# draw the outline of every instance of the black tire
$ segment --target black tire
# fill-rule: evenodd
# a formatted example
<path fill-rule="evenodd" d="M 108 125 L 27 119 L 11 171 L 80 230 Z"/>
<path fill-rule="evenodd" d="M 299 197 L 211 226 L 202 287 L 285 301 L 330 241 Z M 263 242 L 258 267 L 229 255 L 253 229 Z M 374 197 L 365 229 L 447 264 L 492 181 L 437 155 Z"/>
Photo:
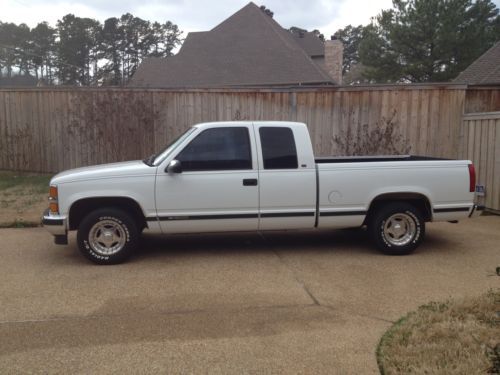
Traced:
<path fill-rule="evenodd" d="M 378 249 L 385 254 L 392 255 L 405 255 L 409 254 L 415 250 L 423 240 L 425 235 L 425 221 L 420 211 L 411 204 L 403 202 L 391 202 L 379 207 L 374 213 L 369 223 L 368 228 L 372 240 Z"/>
<path fill-rule="evenodd" d="M 136 222 L 129 214 L 121 210 L 113 208 L 103 208 L 91 212 L 80 223 L 77 234 L 77 241 L 80 252 L 87 258 L 97 264 L 115 264 L 123 262 L 132 254 L 136 247 L 139 235 Z M 99 237 L 103 238 L 101 242 Z"/>

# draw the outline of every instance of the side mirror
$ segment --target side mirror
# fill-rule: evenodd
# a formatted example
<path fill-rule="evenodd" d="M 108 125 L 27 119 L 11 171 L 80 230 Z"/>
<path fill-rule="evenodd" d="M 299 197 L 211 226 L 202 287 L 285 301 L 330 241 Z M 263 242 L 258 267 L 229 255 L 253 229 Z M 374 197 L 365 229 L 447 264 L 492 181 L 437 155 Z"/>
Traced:
<path fill-rule="evenodd" d="M 182 173 L 182 168 L 181 163 L 179 160 L 175 160 L 175 159 L 171 161 L 170 162 L 167 167 L 166 170 L 167 173 L 172 174 Z"/>

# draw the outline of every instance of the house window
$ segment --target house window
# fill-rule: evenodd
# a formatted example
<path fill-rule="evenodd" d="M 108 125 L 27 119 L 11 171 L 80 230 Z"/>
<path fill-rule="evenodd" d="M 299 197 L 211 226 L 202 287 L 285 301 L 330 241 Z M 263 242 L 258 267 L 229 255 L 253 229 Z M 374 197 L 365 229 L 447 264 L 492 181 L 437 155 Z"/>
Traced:
<path fill-rule="evenodd" d="M 251 153 L 250 148 L 249 133 L 247 127 L 227 127 L 223 128 L 218 128 L 208 129 L 202 132 L 185 147 L 175 158 L 181 162 L 183 171 L 204 171 L 227 170 L 235 170 L 252 169 Z"/>

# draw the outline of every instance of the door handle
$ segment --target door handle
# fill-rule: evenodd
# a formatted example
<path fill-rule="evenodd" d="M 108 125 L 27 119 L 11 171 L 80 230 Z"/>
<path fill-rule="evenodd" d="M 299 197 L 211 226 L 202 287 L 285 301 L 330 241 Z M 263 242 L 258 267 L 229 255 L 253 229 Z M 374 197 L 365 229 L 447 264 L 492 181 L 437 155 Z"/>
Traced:
<path fill-rule="evenodd" d="M 258 180 L 256 179 L 243 179 L 243 186 L 257 186 L 258 182 Z"/>

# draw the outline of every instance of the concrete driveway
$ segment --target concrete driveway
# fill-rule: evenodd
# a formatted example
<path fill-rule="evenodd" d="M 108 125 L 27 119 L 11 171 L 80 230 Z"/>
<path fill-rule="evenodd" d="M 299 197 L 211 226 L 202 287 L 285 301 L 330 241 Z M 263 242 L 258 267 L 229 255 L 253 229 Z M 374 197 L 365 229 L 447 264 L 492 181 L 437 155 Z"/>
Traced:
<path fill-rule="evenodd" d="M 400 316 L 428 301 L 479 294 L 500 286 L 494 267 L 500 266 L 500 216 L 487 216 L 458 224 L 438 223 L 428 225 L 427 240 L 414 255 L 403 257 L 391 257 L 378 254 L 371 246 L 364 232 L 355 230 L 283 233 L 162 237 L 147 237 L 140 251 L 129 263 L 117 266 L 95 266 L 78 254 L 73 236 L 68 247 L 54 246 L 51 237 L 42 229 L 0 229 L 0 373 L 36 372 L 45 373 L 110 373 L 114 372 L 211 373 L 299 373 L 358 374 L 377 373 L 375 349 L 381 334 Z"/>

